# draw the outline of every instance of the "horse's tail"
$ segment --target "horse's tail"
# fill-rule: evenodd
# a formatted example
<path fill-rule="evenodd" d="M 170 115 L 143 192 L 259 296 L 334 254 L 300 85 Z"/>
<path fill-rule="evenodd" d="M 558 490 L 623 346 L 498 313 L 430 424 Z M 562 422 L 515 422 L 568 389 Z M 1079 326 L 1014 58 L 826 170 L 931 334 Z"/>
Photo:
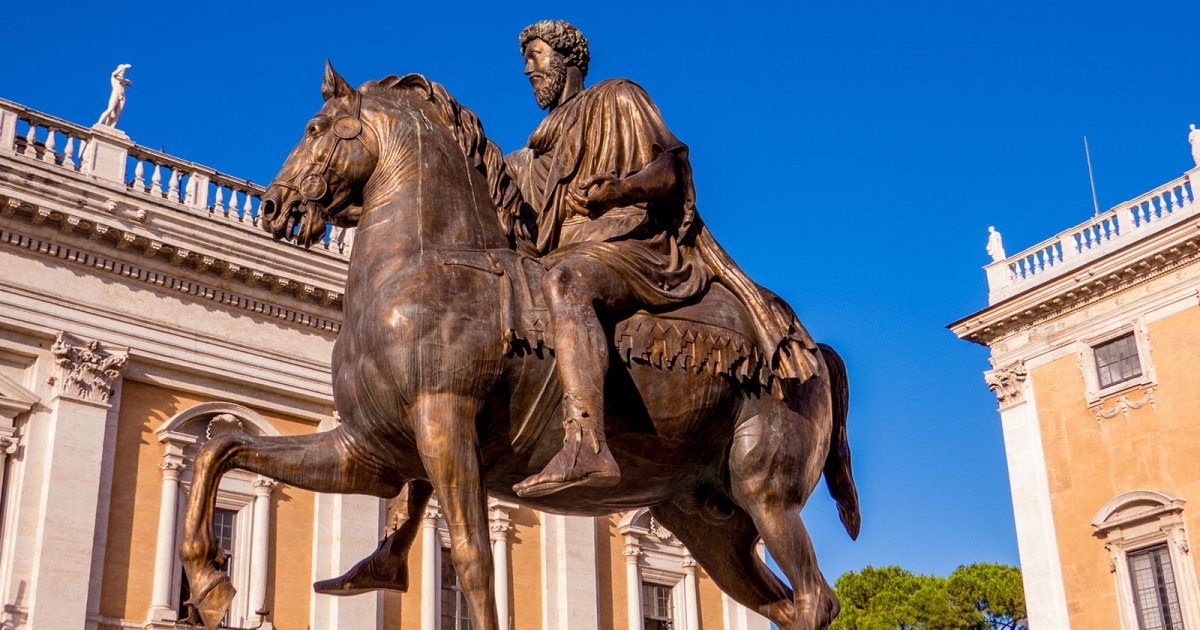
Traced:
<path fill-rule="evenodd" d="M 831 390 L 833 423 L 830 445 L 824 468 L 826 483 L 830 493 L 838 505 L 839 515 L 847 532 L 853 540 L 858 538 L 861 524 L 858 495 L 851 469 L 851 455 L 847 431 L 847 421 L 849 398 L 848 376 L 845 363 L 832 347 L 825 344 L 817 344 L 828 368 Z"/>

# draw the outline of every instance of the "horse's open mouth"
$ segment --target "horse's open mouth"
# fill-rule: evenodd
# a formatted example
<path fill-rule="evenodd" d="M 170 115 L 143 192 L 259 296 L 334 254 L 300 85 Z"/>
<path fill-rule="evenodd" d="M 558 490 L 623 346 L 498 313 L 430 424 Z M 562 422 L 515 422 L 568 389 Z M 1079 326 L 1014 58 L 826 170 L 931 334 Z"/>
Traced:
<path fill-rule="evenodd" d="M 329 218 L 328 210 L 319 202 L 310 200 L 296 199 L 289 200 L 285 203 L 277 191 L 271 190 L 264 196 L 261 209 L 264 229 L 269 232 L 278 240 L 293 240 L 298 244 L 308 247 L 323 238 Z"/>

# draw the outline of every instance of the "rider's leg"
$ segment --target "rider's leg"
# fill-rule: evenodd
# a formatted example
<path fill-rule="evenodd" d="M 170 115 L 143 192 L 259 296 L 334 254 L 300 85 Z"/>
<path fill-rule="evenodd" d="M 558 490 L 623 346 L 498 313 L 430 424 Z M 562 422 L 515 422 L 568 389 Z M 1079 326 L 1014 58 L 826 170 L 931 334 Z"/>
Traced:
<path fill-rule="evenodd" d="M 563 385 L 563 421 L 565 433 L 563 449 L 537 474 L 513 487 L 521 497 L 543 496 L 573 486 L 607 487 L 620 481 L 619 469 L 607 446 L 604 430 L 604 379 L 608 366 L 608 338 L 597 313 L 626 309 L 634 304 L 634 296 L 628 282 L 610 267 L 590 258 L 578 257 L 564 260 L 549 271 L 543 282 L 543 289 L 552 319 L 558 372 Z"/>
<path fill-rule="evenodd" d="M 381 541 L 373 553 L 357 563 L 342 576 L 313 583 L 316 593 L 339 596 L 358 594 L 370 590 L 385 589 L 407 592 L 409 583 L 407 560 L 408 553 L 421 525 L 422 516 L 432 492 L 432 485 L 424 479 L 413 479 L 408 482 L 401 494 L 388 502 L 389 508 L 395 510 L 396 528 Z"/>

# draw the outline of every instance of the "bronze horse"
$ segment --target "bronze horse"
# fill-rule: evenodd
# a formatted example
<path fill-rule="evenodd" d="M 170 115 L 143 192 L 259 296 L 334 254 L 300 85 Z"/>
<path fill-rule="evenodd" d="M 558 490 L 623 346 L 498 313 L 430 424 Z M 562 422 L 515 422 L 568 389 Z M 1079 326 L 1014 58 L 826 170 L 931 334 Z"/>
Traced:
<path fill-rule="evenodd" d="M 344 322 L 331 359 L 335 400 L 342 423 L 331 431 L 302 436 L 266 437 L 227 432 L 208 441 L 197 455 L 180 554 L 194 595 L 190 604 L 208 628 L 216 628 L 234 594 L 214 540 L 212 514 L 219 477 L 232 467 L 255 472 L 310 491 L 394 497 L 408 484 L 409 513 L 422 510 L 432 490 L 438 495 L 452 538 L 452 559 L 478 630 L 498 630 L 486 506 L 487 494 L 516 501 L 511 485 L 542 468 L 563 442 L 552 349 L 509 343 L 497 312 L 504 310 L 504 282 L 528 261 L 513 246 L 522 219 L 509 210 L 520 202 L 497 147 L 486 138 L 476 116 L 419 74 L 369 82 L 356 91 L 327 65 L 322 91 L 325 101 L 263 199 L 263 225 L 276 236 L 310 244 L 325 234 L 327 222 L 358 226 L 345 294 Z M 820 346 L 821 370 L 806 382 L 776 382 L 777 392 L 729 374 L 615 358 L 607 384 L 609 443 L 625 477 L 612 488 L 576 488 L 520 503 L 548 512 L 596 516 L 645 506 L 682 541 L 719 587 L 737 601 L 790 630 L 827 629 L 840 607 L 819 569 L 800 511 L 823 472 L 849 535 L 856 538 L 860 520 L 846 433 L 848 390 L 844 364 L 830 347 Z M 755 339 L 749 320 L 728 292 L 716 284 L 686 318 Z M 795 589 L 794 594 L 754 553 L 760 536 Z M 411 535 L 394 542 L 405 555 Z M 634 313 L 630 320 L 648 321 L 657 315 Z"/>

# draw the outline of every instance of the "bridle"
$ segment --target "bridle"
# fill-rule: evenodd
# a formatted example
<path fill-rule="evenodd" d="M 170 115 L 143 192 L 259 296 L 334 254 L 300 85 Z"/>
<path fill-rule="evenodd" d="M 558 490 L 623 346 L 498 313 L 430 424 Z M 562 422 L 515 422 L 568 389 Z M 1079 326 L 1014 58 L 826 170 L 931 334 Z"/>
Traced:
<path fill-rule="evenodd" d="M 358 140 L 366 152 L 373 158 L 379 158 L 362 136 L 365 128 L 369 129 L 378 139 L 378 135 L 368 124 L 361 120 L 361 109 L 362 95 L 355 90 L 352 95 L 353 103 L 353 115 L 344 115 L 335 119 L 330 128 L 330 135 L 333 139 L 322 162 L 316 159 L 317 151 L 323 143 L 315 143 L 310 154 L 313 158 L 307 167 L 295 176 L 283 181 L 276 181 L 271 184 L 294 191 L 307 202 L 315 202 L 324 198 L 330 192 L 327 176 L 333 157 L 342 141 Z M 292 184 L 297 178 L 300 183 Z"/>

